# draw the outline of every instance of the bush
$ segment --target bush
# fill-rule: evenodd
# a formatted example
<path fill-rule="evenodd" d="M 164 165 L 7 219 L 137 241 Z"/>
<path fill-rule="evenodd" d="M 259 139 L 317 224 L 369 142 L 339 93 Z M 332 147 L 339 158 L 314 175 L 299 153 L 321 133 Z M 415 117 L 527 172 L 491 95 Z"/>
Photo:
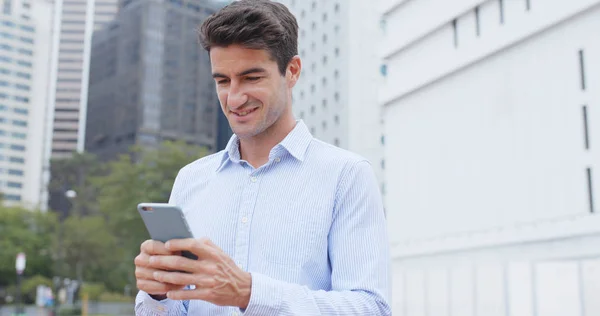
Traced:
<path fill-rule="evenodd" d="M 105 288 L 104 284 L 100 283 L 84 283 L 80 292 L 81 296 L 83 293 L 87 293 L 88 297 L 88 299 L 92 301 L 96 301 L 99 300 L 101 295 L 105 292 Z"/>
<path fill-rule="evenodd" d="M 131 297 L 125 296 L 119 293 L 110 292 L 106 292 L 101 294 L 98 300 L 98 301 L 105 302 L 112 302 L 127 303 L 132 302 L 135 300 Z"/>
<path fill-rule="evenodd" d="M 79 307 L 68 307 L 70 308 L 64 307 L 66 308 L 60 308 L 58 311 L 57 316 L 78 316 L 82 315 L 82 309 Z"/>

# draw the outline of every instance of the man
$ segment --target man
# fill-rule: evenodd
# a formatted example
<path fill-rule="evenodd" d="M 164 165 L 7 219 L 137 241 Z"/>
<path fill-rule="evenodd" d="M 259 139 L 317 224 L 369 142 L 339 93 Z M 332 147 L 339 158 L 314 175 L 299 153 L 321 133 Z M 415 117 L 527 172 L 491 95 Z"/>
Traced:
<path fill-rule="evenodd" d="M 145 241 L 135 261 L 138 293 L 135 309 L 137 315 L 389 315 L 389 257 L 386 227 L 380 194 L 370 164 L 361 157 L 314 139 L 303 122 L 295 120 L 292 111 L 292 90 L 300 76 L 302 64 L 297 52 L 298 25 L 295 18 L 283 5 L 265 0 L 244 0 L 234 2 L 207 19 L 200 28 L 200 40 L 210 56 L 213 74 L 220 103 L 234 133 L 225 150 L 198 160 L 181 169 L 175 181 L 169 202 L 181 206 L 196 239 L 173 240 L 164 244 L 156 241 Z M 199 256 L 197 262 L 178 255 L 184 249 Z"/>

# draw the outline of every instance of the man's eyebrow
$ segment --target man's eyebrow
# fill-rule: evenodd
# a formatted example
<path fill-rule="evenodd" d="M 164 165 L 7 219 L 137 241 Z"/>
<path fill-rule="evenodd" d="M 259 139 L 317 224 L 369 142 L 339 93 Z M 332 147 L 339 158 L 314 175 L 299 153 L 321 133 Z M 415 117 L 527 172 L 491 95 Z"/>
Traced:
<path fill-rule="evenodd" d="M 237 76 L 243 76 L 254 73 L 265 73 L 266 71 L 264 68 L 260 67 L 254 67 L 241 72 L 237 74 Z"/>
<path fill-rule="evenodd" d="M 240 77 L 251 74 L 260 73 L 266 73 L 266 71 L 264 68 L 260 67 L 255 67 L 243 71 L 237 74 L 238 77 Z M 215 72 L 217 73 L 213 73 L 212 76 L 214 79 L 219 78 L 226 78 L 224 79 L 230 78 L 226 75 L 221 73 Z"/>

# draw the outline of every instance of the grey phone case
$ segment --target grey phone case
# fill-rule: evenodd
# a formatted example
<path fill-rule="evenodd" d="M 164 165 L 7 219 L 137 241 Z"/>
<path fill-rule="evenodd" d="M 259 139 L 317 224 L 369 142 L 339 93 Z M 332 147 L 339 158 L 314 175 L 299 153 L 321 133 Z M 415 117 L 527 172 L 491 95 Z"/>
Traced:
<path fill-rule="evenodd" d="M 146 227 L 151 239 L 164 242 L 174 239 L 179 239 L 194 238 L 189 227 L 182 211 L 178 206 L 170 204 L 158 203 L 140 203 L 137 207 L 139 213 Z M 192 259 L 197 259 L 197 256 L 189 252 L 184 251 L 181 256 Z"/>

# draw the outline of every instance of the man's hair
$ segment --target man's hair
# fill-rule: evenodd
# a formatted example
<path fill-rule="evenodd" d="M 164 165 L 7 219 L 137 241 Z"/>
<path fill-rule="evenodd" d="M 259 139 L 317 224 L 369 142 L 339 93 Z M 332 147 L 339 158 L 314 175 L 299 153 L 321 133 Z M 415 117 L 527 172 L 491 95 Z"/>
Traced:
<path fill-rule="evenodd" d="M 277 63 L 280 74 L 284 76 L 288 65 L 292 58 L 298 54 L 298 26 L 297 21 L 293 14 L 282 4 L 266 0 L 242 0 L 233 2 L 210 16 L 201 24 L 199 37 L 202 45 L 209 53 L 212 47 L 225 47 L 235 44 L 251 49 L 266 50 Z"/>

